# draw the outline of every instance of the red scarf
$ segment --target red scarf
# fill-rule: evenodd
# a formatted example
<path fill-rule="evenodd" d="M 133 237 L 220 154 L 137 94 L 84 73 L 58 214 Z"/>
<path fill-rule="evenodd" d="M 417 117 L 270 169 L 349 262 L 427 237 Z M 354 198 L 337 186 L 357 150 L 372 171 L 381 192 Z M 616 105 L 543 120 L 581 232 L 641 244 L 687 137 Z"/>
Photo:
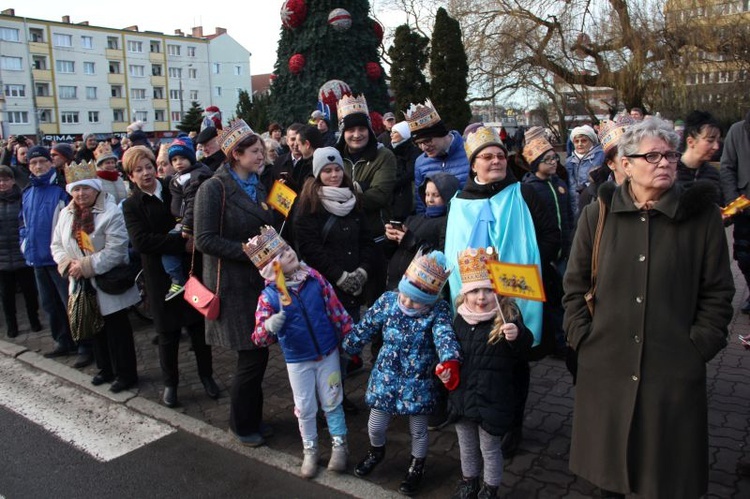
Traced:
<path fill-rule="evenodd" d="M 101 170 L 97 170 L 96 174 L 99 178 L 110 181 L 116 181 L 119 177 L 119 172 L 117 171 Z"/>

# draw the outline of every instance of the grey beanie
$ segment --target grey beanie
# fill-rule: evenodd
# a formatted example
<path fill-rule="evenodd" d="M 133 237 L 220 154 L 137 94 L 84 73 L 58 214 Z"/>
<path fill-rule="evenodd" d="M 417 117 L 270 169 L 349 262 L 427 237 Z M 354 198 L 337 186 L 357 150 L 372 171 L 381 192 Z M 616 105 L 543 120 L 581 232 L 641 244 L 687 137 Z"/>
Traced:
<path fill-rule="evenodd" d="M 313 154 L 313 163 L 312 168 L 314 177 L 317 178 L 324 167 L 329 164 L 334 163 L 338 165 L 343 169 L 343 161 L 340 153 L 335 147 L 323 147 L 315 150 Z"/>

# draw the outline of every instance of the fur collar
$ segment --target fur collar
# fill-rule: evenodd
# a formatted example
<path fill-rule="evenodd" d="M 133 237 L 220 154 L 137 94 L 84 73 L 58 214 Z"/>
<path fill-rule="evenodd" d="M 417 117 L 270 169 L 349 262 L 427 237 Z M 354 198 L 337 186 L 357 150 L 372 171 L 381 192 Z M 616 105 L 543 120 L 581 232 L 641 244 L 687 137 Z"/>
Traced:
<path fill-rule="evenodd" d="M 709 181 L 699 180 L 686 185 L 676 184 L 666 192 L 654 209 L 661 212 L 677 221 L 684 221 L 695 217 L 716 206 L 715 201 L 717 195 L 715 185 Z M 614 211 L 637 211 L 628 192 L 627 182 L 621 186 L 617 186 L 613 181 L 607 181 L 599 187 L 598 194 L 610 209 Z"/>

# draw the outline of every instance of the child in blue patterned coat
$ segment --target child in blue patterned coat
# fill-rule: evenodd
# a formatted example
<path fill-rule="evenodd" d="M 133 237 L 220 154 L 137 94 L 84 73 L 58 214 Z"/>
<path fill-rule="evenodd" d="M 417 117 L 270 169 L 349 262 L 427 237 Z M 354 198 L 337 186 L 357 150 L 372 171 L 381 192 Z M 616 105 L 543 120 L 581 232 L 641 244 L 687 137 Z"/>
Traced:
<path fill-rule="evenodd" d="M 398 286 L 398 292 L 385 292 L 364 315 L 362 319 L 344 339 L 343 348 L 350 354 L 358 353 L 377 333 L 382 333 L 383 345 L 375 362 L 368 385 L 365 401 L 371 408 L 368 424 L 368 430 L 371 446 L 367 455 L 355 468 L 355 475 L 367 476 L 385 456 L 386 431 L 393 415 L 408 415 L 412 440 L 412 457 L 407 474 L 399 489 L 403 494 L 412 495 L 417 492 L 424 472 L 424 464 L 429 444 L 427 426 L 428 417 L 435 409 L 437 394 L 433 369 L 437 363 L 450 373 L 444 382 L 449 389 L 458 385 L 460 353 L 459 346 L 453 331 L 451 310 L 447 302 L 438 298 L 450 272 L 446 267 L 444 254 L 436 250 L 427 254 L 417 253 Z"/>

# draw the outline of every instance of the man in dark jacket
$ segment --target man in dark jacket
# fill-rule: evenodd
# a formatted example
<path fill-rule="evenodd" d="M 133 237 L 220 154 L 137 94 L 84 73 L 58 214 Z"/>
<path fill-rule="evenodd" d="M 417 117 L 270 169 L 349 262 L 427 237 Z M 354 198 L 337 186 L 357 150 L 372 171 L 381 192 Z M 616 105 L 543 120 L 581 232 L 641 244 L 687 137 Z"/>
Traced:
<path fill-rule="evenodd" d="M 78 152 L 75 158 L 76 162 L 84 161 L 87 162 L 95 160 L 94 151 L 98 147 L 98 142 L 95 134 L 91 133 L 84 134 L 83 140 L 84 144 Z"/>
<path fill-rule="evenodd" d="M 286 129 L 286 143 L 289 148 L 289 152 L 279 155 L 273 166 L 273 173 L 275 179 L 283 178 L 282 173 L 293 171 L 297 162 L 301 159 L 302 155 L 296 143 L 298 131 L 306 125 L 299 123 L 294 123 Z"/>
<path fill-rule="evenodd" d="M 226 161 L 226 157 L 222 151 L 217 140 L 218 132 L 215 127 L 207 127 L 198 134 L 195 143 L 203 147 L 203 155 L 200 161 L 207 166 L 214 172 Z"/>

